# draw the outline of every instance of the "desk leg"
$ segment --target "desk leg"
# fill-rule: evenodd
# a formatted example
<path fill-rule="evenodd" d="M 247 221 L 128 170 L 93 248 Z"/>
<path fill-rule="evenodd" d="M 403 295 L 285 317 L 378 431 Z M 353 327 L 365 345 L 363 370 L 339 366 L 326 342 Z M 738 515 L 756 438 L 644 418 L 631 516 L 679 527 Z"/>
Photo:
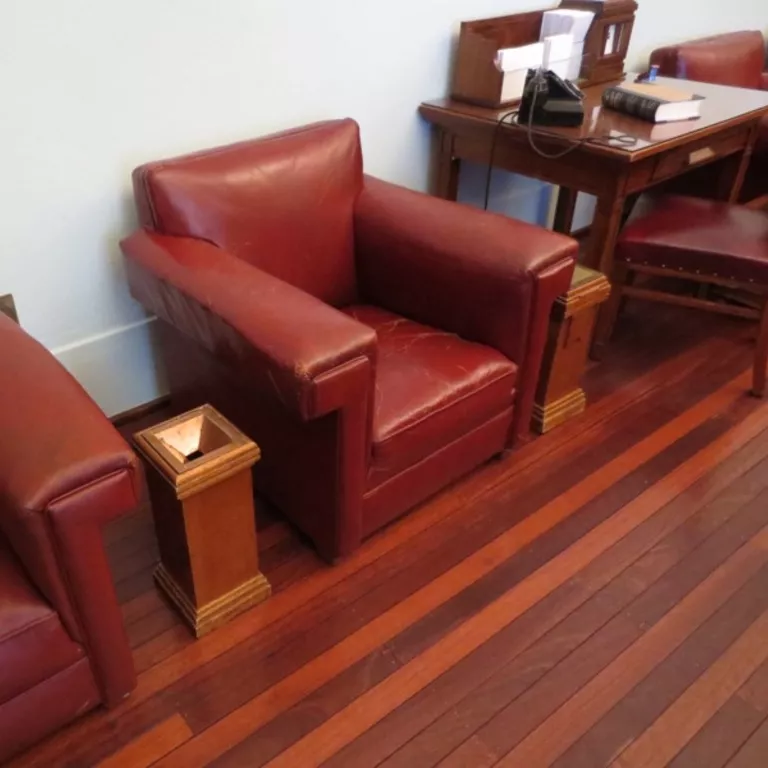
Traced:
<path fill-rule="evenodd" d="M 749 139 L 743 153 L 734 155 L 723 161 L 723 166 L 717 185 L 717 198 L 733 204 L 738 203 L 745 178 L 752 156 L 758 133 L 758 125 L 756 124 L 751 131 Z"/>
<path fill-rule="evenodd" d="M 611 275 L 613 263 L 613 254 L 617 238 L 623 222 L 625 201 L 625 195 L 605 196 L 598 199 L 594 217 L 584 257 L 584 264 L 589 268 L 600 271 L 607 275 Z"/>
<path fill-rule="evenodd" d="M 554 231 L 570 235 L 572 231 L 573 220 L 574 216 L 578 193 L 576 190 L 560 186 L 558 189 L 558 194 L 557 203 L 553 227 Z"/>
<path fill-rule="evenodd" d="M 443 131 L 439 131 L 438 139 L 439 145 L 437 164 L 436 195 L 447 200 L 456 201 L 458 196 L 458 187 L 460 168 L 460 160 L 453 155 L 453 135 Z"/>
<path fill-rule="evenodd" d="M 624 195 L 618 194 L 616 196 L 604 195 L 599 198 L 584 260 L 587 267 L 601 271 L 611 280 L 613 275 L 613 261 L 615 245 L 623 222 L 626 199 Z M 596 360 L 601 359 L 605 344 L 612 334 L 615 313 L 609 311 L 610 302 L 601 306 L 599 313 L 591 351 L 592 358 Z"/>

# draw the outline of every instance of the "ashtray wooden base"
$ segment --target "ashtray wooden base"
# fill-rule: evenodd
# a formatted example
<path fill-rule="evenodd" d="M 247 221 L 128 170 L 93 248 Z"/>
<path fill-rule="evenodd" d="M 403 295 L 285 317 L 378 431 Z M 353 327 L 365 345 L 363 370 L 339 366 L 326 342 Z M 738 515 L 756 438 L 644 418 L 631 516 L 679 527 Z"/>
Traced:
<path fill-rule="evenodd" d="M 226 623 L 236 616 L 270 597 L 271 593 L 271 586 L 265 576 L 260 573 L 230 592 L 204 605 L 195 605 L 161 563 L 154 572 L 154 578 L 158 587 L 175 606 L 198 638 Z"/>
<path fill-rule="evenodd" d="M 577 265 L 569 292 L 558 298 L 553 309 L 548 338 L 536 394 L 532 422 L 533 429 L 539 434 L 543 434 L 583 412 L 586 407 L 586 397 L 581 385 L 581 379 L 586 369 L 587 358 L 599 307 L 610 295 L 610 283 L 603 274 Z"/>
<path fill-rule="evenodd" d="M 585 411 L 587 403 L 586 395 L 583 389 L 579 387 L 558 400 L 550 402 L 545 405 L 534 404 L 533 415 L 533 424 L 536 431 L 541 434 L 546 433 Z"/>
<path fill-rule="evenodd" d="M 178 610 L 198 638 L 268 597 L 272 589 L 259 568 L 251 467 L 260 457 L 259 447 L 208 405 L 136 434 L 135 442 L 147 465 L 147 477 L 161 561 L 155 573 L 156 584 Z"/>

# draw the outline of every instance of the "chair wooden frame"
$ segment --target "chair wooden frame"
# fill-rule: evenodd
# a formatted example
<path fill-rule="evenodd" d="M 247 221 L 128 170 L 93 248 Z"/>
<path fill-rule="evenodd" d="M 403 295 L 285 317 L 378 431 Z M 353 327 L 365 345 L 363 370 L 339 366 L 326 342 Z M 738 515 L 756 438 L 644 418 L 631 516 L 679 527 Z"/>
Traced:
<path fill-rule="evenodd" d="M 763 397 L 766 389 L 766 369 L 768 365 L 768 286 L 763 287 L 751 282 L 744 282 L 712 275 L 688 272 L 683 270 L 639 264 L 622 261 L 614 264 L 611 295 L 606 305 L 607 321 L 604 328 L 613 329 L 624 299 L 632 298 L 686 307 L 759 321 L 757 344 L 754 360 L 751 393 L 757 397 Z M 725 304 L 706 299 L 707 291 L 701 292 L 699 297 L 685 296 L 633 285 L 633 279 L 636 274 L 680 279 L 696 283 L 703 287 L 716 286 L 737 291 L 745 291 L 755 297 L 758 308 L 733 304 Z"/>

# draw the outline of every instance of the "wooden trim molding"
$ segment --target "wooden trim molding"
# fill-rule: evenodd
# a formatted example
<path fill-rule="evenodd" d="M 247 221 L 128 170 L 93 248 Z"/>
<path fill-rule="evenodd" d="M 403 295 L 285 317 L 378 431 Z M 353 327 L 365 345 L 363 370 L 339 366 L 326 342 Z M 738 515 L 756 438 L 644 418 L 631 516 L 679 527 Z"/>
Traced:
<path fill-rule="evenodd" d="M 131 423 L 138 421 L 156 412 L 160 412 L 170 406 L 171 400 L 169 394 L 130 409 L 115 415 L 111 419 L 113 425 L 119 428 Z"/>

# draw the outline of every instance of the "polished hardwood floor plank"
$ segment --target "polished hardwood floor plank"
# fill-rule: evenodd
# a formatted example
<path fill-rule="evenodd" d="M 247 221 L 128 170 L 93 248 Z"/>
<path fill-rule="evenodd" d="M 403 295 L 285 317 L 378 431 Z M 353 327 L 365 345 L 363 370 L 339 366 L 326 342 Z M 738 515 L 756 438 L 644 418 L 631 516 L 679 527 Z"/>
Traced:
<path fill-rule="evenodd" d="M 765 719 L 765 714 L 757 711 L 738 696 L 734 696 L 725 706 L 720 709 L 673 760 L 668 768 L 723 768 L 760 726 Z"/>
<path fill-rule="evenodd" d="M 489 606 L 481 611 L 415 659 L 358 698 L 354 704 L 335 714 L 322 726 L 284 752 L 268 765 L 275 766 L 295 763 L 311 765 L 328 758 L 453 665 L 470 653 L 617 541 L 701 476 L 707 463 L 696 461 L 697 469 L 685 463 L 686 472 L 673 473 L 652 489 L 652 493 L 641 495 L 614 517 L 589 533 L 571 547 Z M 762 409 L 755 414 L 760 414 L 743 433 L 741 438 L 745 443 L 766 425 L 766 411 Z M 734 435 L 729 434 L 711 445 L 708 450 L 709 461 L 717 460 L 718 452 L 733 444 Z M 648 503 L 651 496 L 658 506 Z"/>
<path fill-rule="evenodd" d="M 735 756 L 727 764 L 727 768 L 765 768 L 768 761 L 768 721 L 765 721 L 760 727 L 741 748 Z"/>
<path fill-rule="evenodd" d="M 550 765 L 570 746 L 588 730 L 658 664 L 677 648 L 692 632 L 702 624 L 768 561 L 768 529 L 764 528 L 644 634 L 603 669 L 520 743 L 497 764 L 506 768 L 517 766 Z"/>
<path fill-rule="evenodd" d="M 127 602 L 139 597 L 154 588 L 153 573 L 157 563 L 153 563 L 148 565 L 136 573 L 130 576 L 116 580 L 115 585 L 115 592 L 120 602 Z"/>
<path fill-rule="evenodd" d="M 670 768 L 723 768 L 768 717 L 768 661 L 764 663 L 750 678 L 702 728 L 670 764 Z"/>
<path fill-rule="evenodd" d="M 665 768 L 669 763 L 711 717 L 768 657 L 768 612 L 764 612 L 733 643 L 643 734 L 616 757 L 610 768 Z M 766 592 L 766 583 L 762 583 L 762 592 Z"/>
<path fill-rule="evenodd" d="M 757 659 L 752 668 L 746 668 L 749 655 L 740 645 L 749 634 L 749 627 L 768 607 L 768 569 L 764 569 L 704 624 L 554 764 L 556 768 L 584 768 L 609 764 L 618 757 L 616 765 L 641 765 L 663 755 L 661 765 L 666 766 L 687 744 L 764 660 Z M 733 655 L 740 656 L 741 667 L 733 668 Z M 696 711 L 691 711 L 692 696 Z M 768 641 L 764 645 L 768 654 Z"/>
<path fill-rule="evenodd" d="M 161 633 L 134 649 L 134 663 L 138 675 L 143 675 L 150 669 L 183 650 L 194 645 L 195 640 L 186 626 L 178 622 L 175 626 Z"/>
<path fill-rule="evenodd" d="M 456 624 L 455 605 L 459 611 L 479 610 L 545 562 L 556 555 L 643 490 L 656 477 L 660 478 L 694 452 L 708 438 L 699 431 L 724 432 L 727 426 L 709 422 L 687 435 L 649 463 L 627 476 L 619 483 L 585 507 L 559 523 L 537 541 L 537 547 L 514 555 L 514 550 L 508 550 L 509 558 L 498 567 L 440 606 L 424 619 L 410 627 L 405 634 L 413 630 L 424 638 L 423 624 L 429 623 L 433 632 L 439 632 L 441 627 Z M 463 548 L 472 537 L 471 532 L 466 528 L 453 542 L 462 547 L 455 561 L 460 562 L 465 554 Z M 384 591 L 390 594 L 397 591 L 396 584 L 390 580 L 382 585 Z M 411 583 L 420 577 L 403 571 L 402 576 Z M 418 568 L 424 570 L 425 562 L 423 556 L 417 559 Z M 509 514 L 500 514 L 500 518 L 505 518 L 508 526 L 512 519 Z M 448 542 L 440 548 L 440 555 L 445 554 Z M 405 651 L 401 649 L 397 654 L 401 659 Z M 370 604 L 370 594 L 365 600 Z M 499 513 L 507 511 L 503 507 Z"/>
<path fill-rule="evenodd" d="M 659 480 L 734 423 L 734 416 L 711 421 L 691 433 L 565 521 L 530 549 L 517 555 L 418 623 L 340 675 L 242 743 L 221 764 L 235 765 L 245 759 L 254 766 L 319 725 L 322 721 L 439 640 L 449 631 L 576 541 L 643 491 L 648 484 Z M 510 652 L 520 642 L 531 643 L 612 578 L 627 563 L 616 557 L 612 563 L 602 555 L 591 567 L 596 578 L 580 577 L 574 590 L 558 590 L 557 601 L 538 616 L 538 621 L 518 630 L 512 626 L 503 631 L 506 651 Z M 698 489 L 684 513 L 691 516 L 697 508 L 696 502 L 702 504 L 732 479 L 733 473 L 744 473 L 768 451 L 768 434 L 764 434 L 754 447 L 747 446 L 738 464 L 730 459 L 718 469 L 721 478 L 711 478 L 705 489 Z M 397 730 L 380 739 L 375 754 L 386 757 L 386 749 L 396 749 L 398 740 L 430 712 L 420 700 Z M 443 706 L 459 688 L 454 687 L 438 699 Z M 759 475 L 761 488 L 768 482 L 765 463 Z M 358 753 L 348 764 L 364 765 L 363 756 Z M 632 547 L 616 545 L 622 553 L 633 553 Z M 387 663 L 377 663 L 376 656 L 387 659 Z M 751 489 L 754 483 L 746 482 L 745 489 Z M 515 625 L 528 619 L 526 614 Z M 371 673 L 375 667 L 380 677 Z M 663 531 L 656 534 L 661 539 Z"/>
<path fill-rule="evenodd" d="M 99 768 L 147 768 L 191 736 L 191 731 L 181 715 L 176 714 L 155 727 L 98 764 Z"/>
<path fill-rule="evenodd" d="M 328 766 L 378 766 L 381 757 L 396 752 L 383 766 L 433 766 L 522 692 L 668 572 L 670 584 L 679 578 L 673 568 L 719 529 L 768 484 L 768 461 L 762 458 L 768 445 L 768 435 L 763 434 L 632 532 L 588 567 L 465 661 L 448 672 L 331 760 Z M 727 486 L 738 478 L 738 490 Z"/>
<path fill-rule="evenodd" d="M 478 563 L 482 570 L 475 578 L 491 570 L 495 565 L 521 546 L 569 515 L 581 503 L 607 489 L 616 477 L 622 476 L 651 457 L 663 446 L 672 443 L 676 437 L 706 420 L 707 416 L 720 412 L 730 404 L 743 398 L 743 386 L 744 376 L 740 376 L 712 395 L 703 400 L 680 417 L 667 423 L 656 433 L 632 449 L 633 455 L 631 462 L 623 455 L 608 464 L 591 482 L 594 487 L 583 497 L 579 495 L 579 488 L 588 488 L 584 481 L 573 488 L 568 496 L 545 511 L 539 510 L 535 524 L 525 523 L 523 527 L 494 542 L 491 549 L 483 548 L 458 566 L 463 571 Z M 265 696 L 257 697 L 234 712 L 232 717 L 223 718 L 205 733 L 206 740 L 213 743 L 218 733 L 229 728 L 254 728 L 253 711 L 263 712 L 257 719 L 273 717 L 283 709 L 293 705 L 300 697 L 319 687 L 347 666 L 355 662 L 400 631 L 398 614 L 412 609 L 413 601 L 397 605 L 394 613 L 382 614 L 363 631 L 373 645 L 355 646 L 355 652 L 350 655 L 348 642 L 341 643 L 330 650 L 333 663 L 324 655 L 317 657 L 300 672 L 309 680 L 309 689 L 296 693 L 280 708 L 276 708 L 273 700 L 281 696 L 281 691 L 295 683 L 290 676 L 269 691 L 266 699 L 273 703 L 269 706 L 264 706 Z M 460 580 L 456 581 L 456 574 L 450 572 L 429 585 L 425 594 L 432 595 L 446 583 L 455 582 L 450 590 L 460 591 L 466 584 Z M 414 599 L 423 603 L 417 607 L 414 619 L 408 619 L 407 624 L 432 610 L 431 596 L 425 604 L 421 593 Z M 241 664 L 235 664 L 234 669 L 235 679 L 242 679 L 245 673 Z M 196 743 L 190 750 L 203 753 L 200 743 Z M 315 669 L 320 669 L 322 676 L 319 680 L 313 677 Z M 447 595 L 440 598 L 437 604 L 447 599 Z M 352 635 L 351 642 L 356 643 L 358 638 Z M 271 669 L 265 668 L 264 673 L 269 676 Z M 200 670 L 197 674 L 207 674 L 207 670 Z M 214 753 L 222 747 L 212 748 Z M 389 630 L 382 633 L 383 626 Z M 313 640 L 318 640 L 315 632 Z"/>
<path fill-rule="evenodd" d="M 481 720 L 488 721 L 446 760 L 446 765 L 458 765 L 482 744 L 484 750 L 490 746 L 499 757 L 515 747 L 570 700 L 653 628 L 676 606 L 705 585 L 712 572 L 737 551 L 745 539 L 757 531 L 764 522 L 760 509 L 762 503 L 751 503 L 739 514 L 728 521 L 630 603 L 583 643 L 575 647 L 567 642 L 565 649 L 559 650 L 556 636 L 552 638 L 554 648 L 536 648 L 509 670 L 508 674 L 517 673 L 518 678 L 512 677 L 508 688 L 490 686 L 488 702 L 481 695 L 468 702 L 465 708 L 471 714 L 473 706 L 481 712 Z M 663 548 L 645 558 L 633 569 L 615 581 L 598 597 L 608 600 L 630 588 L 634 579 L 642 576 L 644 567 L 655 573 L 654 554 L 663 556 Z M 609 711 L 613 702 L 603 701 Z"/>
<path fill-rule="evenodd" d="M 768 717 L 768 663 L 764 663 L 741 688 L 737 693 L 736 697 L 748 704 L 763 715 Z"/>
<path fill-rule="evenodd" d="M 152 530 L 152 515 L 150 505 L 143 505 L 136 512 L 113 522 L 105 528 L 103 536 L 107 551 L 114 556 L 118 556 L 125 548 L 134 550 L 131 541 L 138 539 L 151 545 L 155 544 L 151 539 L 147 542 L 146 533 Z"/>
<path fill-rule="evenodd" d="M 157 590 L 152 589 L 122 604 L 121 609 L 123 620 L 127 625 L 142 619 L 147 615 L 157 610 L 165 604 L 163 598 Z"/>
<path fill-rule="evenodd" d="M 708 349 L 710 340 L 717 345 L 725 341 L 731 351 L 736 344 L 746 349 L 746 355 L 752 352 L 750 342 L 754 337 L 753 325 L 742 321 L 729 319 L 724 322 L 718 322 L 718 318 L 698 312 L 669 312 L 665 310 L 655 313 L 641 302 L 630 302 L 615 332 L 614 341 L 603 362 L 594 364 L 587 376 L 586 383 L 590 398 L 594 401 L 622 386 L 625 381 L 641 378 L 669 358 L 694 351 L 693 339 L 706 339 L 701 349 Z M 701 325 L 696 326 L 697 318 Z"/>
<path fill-rule="evenodd" d="M 289 523 L 281 520 L 273 523 L 264 528 L 259 528 L 258 533 L 259 548 L 262 555 L 274 547 L 280 546 L 287 541 L 296 541 L 296 536 L 294 531 Z"/>
<path fill-rule="evenodd" d="M 166 631 L 178 625 L 178 617 L 174 609 L 167 605 L 162 605 L 155 610 L 128 624 L 126 628 L 131 648 L 136 649 L 150 641 Z"/>

